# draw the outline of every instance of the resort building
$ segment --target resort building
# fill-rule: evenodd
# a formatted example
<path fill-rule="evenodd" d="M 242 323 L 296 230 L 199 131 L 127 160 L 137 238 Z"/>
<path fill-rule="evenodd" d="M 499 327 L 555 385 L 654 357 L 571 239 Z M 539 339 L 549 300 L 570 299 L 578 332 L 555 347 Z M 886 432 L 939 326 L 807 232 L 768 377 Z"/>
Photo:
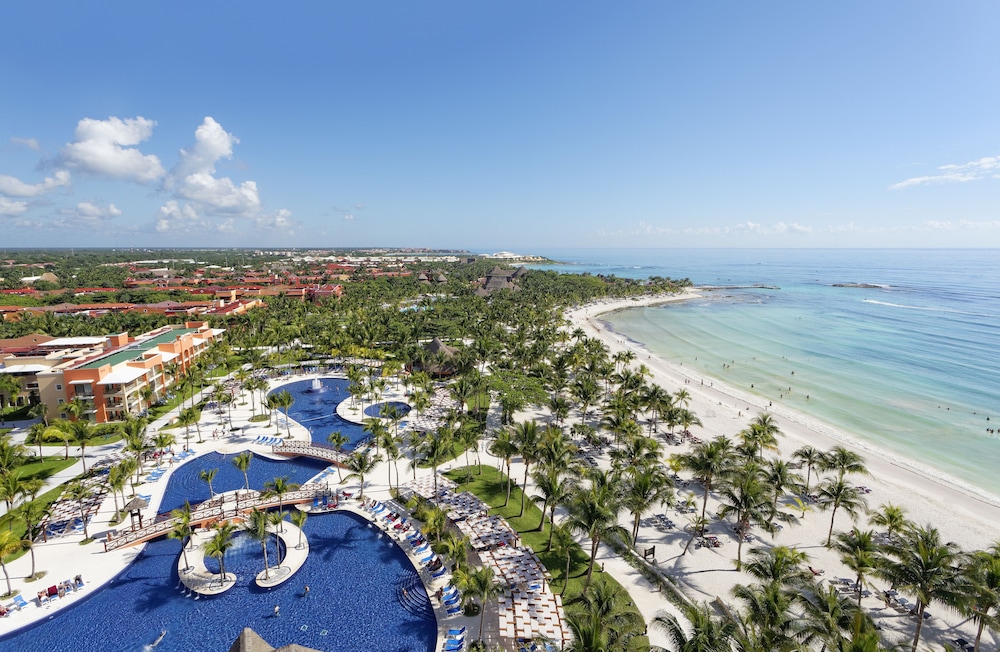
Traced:
<path fill-rule="evenodd" d="M 72 337 L 51 339 L 19 346 L 10 344 L 0 347 L 0 373 L 14 378 L 20 385 L 20 392 L 10 401 L 16 405 L 43 403 L 48 404 L 48 416 L 67 418 L 66 404 L 80 398 L 91 406 L 85 418 L 98 423 L 123 420 L 129 414 L 137 414 L 165 395 L 169 387 L 224 331 L 211 328 L 203 322 L 188 322 L 181 326 L 167 326 L 133 337 L 123 333 L 99 337 Z"/>

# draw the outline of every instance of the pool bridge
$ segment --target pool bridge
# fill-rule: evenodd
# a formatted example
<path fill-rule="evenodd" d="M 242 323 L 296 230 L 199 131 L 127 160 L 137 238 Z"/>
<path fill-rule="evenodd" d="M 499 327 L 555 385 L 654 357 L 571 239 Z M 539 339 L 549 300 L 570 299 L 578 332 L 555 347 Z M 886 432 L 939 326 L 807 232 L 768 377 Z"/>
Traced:
<path fill-rule="evenodd" d="M 202 526 L 206 527 L 215 522 L 242 518 L 254 509 L 267 509 L 280 506 L 310 503 L 319 498 L 331 495 L 330 489 L 324 484 L 306 484 L 300 488 L 280 495 L 252 490 L 227 493 L 199 504 L 191 508 L 189 523 L 191 527 Z M 171 512 L 158 515 L 151 524 L 109 535 L 104 542 L 105 552 L 146 542 L 169 533 L 181 521 L 182 517 Z"/>
<path fill-rule="evenodd" d="M 274 454 L 288 457 L 303 456 L 328 462 L 341 467 L 346 467 L 346 460 L 349 455 L 337 450 L 331 446 L 313 442 L 286 441 L 272 447 L 271 452 Z"/>

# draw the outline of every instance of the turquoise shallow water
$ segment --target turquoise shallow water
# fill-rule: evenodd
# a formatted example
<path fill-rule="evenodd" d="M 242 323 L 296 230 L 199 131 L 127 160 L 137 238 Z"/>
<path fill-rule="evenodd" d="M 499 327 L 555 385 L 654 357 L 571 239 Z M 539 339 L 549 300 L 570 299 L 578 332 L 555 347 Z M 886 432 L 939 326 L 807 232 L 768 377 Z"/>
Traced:
<path fill-rule="evenodd" d="M 606 317 L 616 330 L 646 345 L 651 351 L 740 389 L 794 409 L 892 453 L 906 457 L 995 496 L 1000 496 L 1000 438 L 989 430 L 1000 427 L 1000 289 L 1000 250 L 559 250 L 538 252 L 573 264 L 556 267 L 561 270 L 642 278 L 654 275 L 691 279 L 696 285 L 769 285 L 778 289 L 737 288 L 709 291 L 704 299 L 658 307 L 629 309 Z M 873 284 L 875 288 L 833 287 L 841 283 Z"/>

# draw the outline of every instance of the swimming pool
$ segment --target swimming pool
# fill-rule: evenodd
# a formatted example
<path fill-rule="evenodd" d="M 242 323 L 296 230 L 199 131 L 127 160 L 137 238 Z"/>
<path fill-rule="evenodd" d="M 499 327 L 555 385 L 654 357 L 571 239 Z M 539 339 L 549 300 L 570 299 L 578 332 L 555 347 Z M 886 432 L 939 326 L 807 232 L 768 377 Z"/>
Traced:
<path fill-rule="evenodd" d="M 316 379 L 295 381 L 276 387 L 271 393 L 286 390 L 293 396 L 294 402 L 289 411 L 289 416 L 296 422 L 308 429 L 314 442 L 326 444 L 329 434 L 339 429 L 349 440 L 344 450 L 351 450 L 360 442 L 369 437 L 362 426 L 343 419 L 336 412 L 337 405 L 344 400 L 350 400 L 348 389 L 350 383 L 347 379 L 331 378 L 320 378 L 321 387 L 317 390 L 313 385 Z"/>
<path fill-rule="evenodd" d="M 163 630 L 168 630 L 156 651 L 226 651 L 244 627 L 251 627 L 275 647 L 294 643 L 321 650 L 344 652 L 378 650 L 432 652 L 436 643 L 436 627 L 431 606 L 418 575 L 402 550 L 388 537 L 358 515 L 335 513 L 311 515 L 303 527 L 310 544 L 309 558 L 293 579 L 271 590 L 261 590 L 252 582 L 256 573 L 264 569 L 260 544 L 245 538 L 226 559 L 227 571 L 238 573 L 237 586 L 216 598 L 186 598 L 176 568 L 181 543 L 165 539 L 151 542 L 136 559 L 109 584 L 75 606 L 30 627 L 0 639 L 0 649 L 60 651 L 64 650 L 147 651 Z M 197 478 L 201 469 L 220 468 L 213 484 L 216 493 L 243 487 L 243 476 L 229 461 L 230 456 L 211 454 L 190 461 L 173 473 L 164 498 L 165 509 L 183 504 L 185 497 L 199 500 L 208 496 L 207 484 Z M 324 465 L 308 461 L 276 462 L 255 457 L 247 474 L 254 489 L 276 476 L 288 476 L 292 482 L 304 482 Z M 274 617 L 274 605 L 280 605 L 280 616 Z M 303 598 L 303 587 L 308 584 L 311 592 Z M 205 496 L 193 498 L 201 489 Z"/>

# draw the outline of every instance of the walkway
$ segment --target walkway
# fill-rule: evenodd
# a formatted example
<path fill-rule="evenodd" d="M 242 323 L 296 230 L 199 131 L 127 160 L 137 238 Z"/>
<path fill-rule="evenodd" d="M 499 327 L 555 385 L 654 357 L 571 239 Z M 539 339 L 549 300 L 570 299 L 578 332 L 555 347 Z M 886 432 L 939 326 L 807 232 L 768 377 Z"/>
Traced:
<path fill-rule="evenodd" d="M 271 450 L 274 454 L 287 457 L 303 456 L 321 460 L 346 468 L 345 461 L 348 456 L 342 452 L 337 451 L 334 447 L 318 443 L 310 442 L 291 441 L 285 440 L 281 444 L 273 446 Z"/>

